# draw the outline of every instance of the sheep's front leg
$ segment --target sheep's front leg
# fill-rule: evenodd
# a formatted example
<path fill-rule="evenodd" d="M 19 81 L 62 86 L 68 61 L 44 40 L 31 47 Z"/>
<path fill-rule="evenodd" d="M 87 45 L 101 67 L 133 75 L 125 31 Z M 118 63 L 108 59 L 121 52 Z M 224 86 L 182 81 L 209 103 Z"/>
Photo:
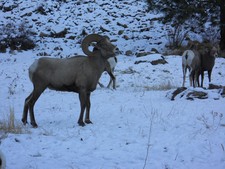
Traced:
<path fill-rule="evenodd" d="M 201 71 L 201 87 L 203 88 L 204 75 L 204 71 Z"/>
<path fill-rule="evenodd" d="M 86 110 L 85 123 L 89 124 L 92 123 L 90 119 L 90 109 L 91 105 L 90 100 L 90 93 L 88 93 L 87 96 L 87 101 Z"/>
<path fill-rule="evenodd" d="M 208 70 L 208 77 L 210 83 L 211 81 L 211 76 L 212 70 Z"/>
<path fill-rule="evenodd" d="M 81 109 L 79 118 L 78 123 L 80 126 L 85 126 L 85 123 L 83 121 L 84 112 L 87 105 L 87 96 L 86 91 L 83 90 L 79 92 L 79 96 L 80 104 Z"/>

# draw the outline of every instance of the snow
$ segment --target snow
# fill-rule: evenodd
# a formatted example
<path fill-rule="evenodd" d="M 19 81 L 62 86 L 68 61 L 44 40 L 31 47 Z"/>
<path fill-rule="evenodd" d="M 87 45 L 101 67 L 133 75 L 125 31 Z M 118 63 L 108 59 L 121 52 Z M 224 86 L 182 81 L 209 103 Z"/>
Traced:
<path fill-rule="evenodd" d="M 35 112 L 36 120 L 39 126 L 37 129 L 33 129 L 30 125 L 26 126 L 23 134 L 8 134 L 6 138 L 1 140 L 0 148 L 4 152 L 7 164 L 7 168 L 11 169 L 16 168 L 69 168 L 143 168 L 146 159 L 146 168 L 221 168 L 225 167 L 225 156 L 223 148 L 225 137 L 224 126 L 225 122 L 224 117 L 224 106 L 225 100 L 221 97 L 215 101 L 212 90 L 208 99 L 190 101 L 183 98 L 172 101 L 166 97 L 168 90 L 155 89 L 155 86 L 164 84 L 165 79 L 169 80 L 173 83 L 174 87 L 179 87 L 182 81 L 181 56 L 170 56 L 166 57 L 168 64 L 154 66 L 147 62 L 134 65 L 135 57 L 127 57 L 120 54 L 118 64 L 116 68 L 117 86 L 116 90 L 98 87 L 92 94 L 91 99 L 92 104 L 91 113 L 92 124 L 81 127 L 77 125 L 80 107 L 77 94 L 47 90 L 43 94 L 38 101 L 35 108 Z M 24 100 L 32 89 L 32 85 L 29 80 L 27 72 L 28 67 L 37 57 L 34 52 L 29 51 L 15 54 L 17 55 L 4 54 L 0 56 L 1 67 L 0 71 L 1 75 L 1 97 L 0 104 L 1 119 L 5 118 L 9 112 L 10 107 L 14 109 L 16 120 L 19 124 L 22 116 L 22 112 Z M 223 72 L 224 59 L 217 58 L 215 69 L 213 72 L 213 82 L 224 85 L 223 76 L 217 72 Z M 108 82 L 108 76 L 104 73 L 101 79 L 102 82 Z M 128 68 L 136 73 L 129 73 Z M 148 156 L 146 156 L 148 149 Z"/>
<path fill-rule="evenodd" d="M 22 126 L 23 133 L 17 134 L 0 132 L 0 149 L 5 156 L 7 169 L 26 169 L 30 168 L 41 169 L 48 168 L 61 169 L 80 168 L 84 169 L 113 168 L 128 169 L 126 168 L 171 169 L 175 168 L 184 169 L 198 169 L 202 168 L 209 169 L 225 169 L 225 107 L 225 99 L 215 90 L 208 90 L 208 99 L 195 99 L 191 101 L 183 97 L 177 97 L 173 102 L 166 96 L 182 85 L 182 79 L 181 56 L 163 56 L 168 63 L 153 65 L 149 62 L 162 58 L 162 54 L 150 54 L 144 57 L 126 56 L 122 53 L 118 57 L 118 63 L 115 69 L 117 86 L 116 90 L 98 87 L 91 95 L 91 119 L 93 123 L 82 127 L 78 126 L 77 121 L 79 116 L 80 106 L 77 93 L 58 92 L 50 90 L 45 91 L 35 105 L 35 113 L 36 121 L 39 127 L 35 129 L 30 125 Z M 28 76 L 28 69 L 41 52 L 46 52 L 52 57 L 68 57 L 75 53 L 82 54 L 80 47 L 71 41 L 66 42 L 62 39 L 45 38 L 41 40 L 38 47 L 29 51 L 0 53 L 0 121 L 6 121 L 11 108 L 14 111 L 16 122 L 20 126 L 24 101 L 33 89 Z M 44 7 L 58 6 L 60 13 L 43 17 L 41 20 L 45 23 L 47 17 L 51 17 L 55 21 L 59 19 L 59 25 L 54 27 L 50 24 L 33 28 L 41 31 L 48 27 L 52 27 L 57 32 L 64 28 L 63 23 L 68 26 L 72 24 L 70 18 L 64 20 L 68 13 L 68 5 L 59 6 L 57 1 L 48 1 Z M 212 83 L 225 86 L 225 73 L 224 69 L 225 59 L 217 58 L 212 74 Z M 124 51 L 128 49 L 137 50 L 147 46 L 149 42 L 139 40 L 132 42 L 120 38 L 114 43 Z M 129 8 L 129 3 L 122 3 L 125 1 L 118 1 L 121 8 L 130 9 L 123 14 L 134 16 L 143 5 L 143 1 L 129 1 L 136 4 Z M 101 1 L 89 4 L 81 2 L 82 7 L 97 9 L 95 12 L 96 16 L 102 11 L 100 5 L 106 1 Z M 36 7 L 42 2 L 25 0 L 24 5 L 24 10 L 33 11 L 32 3 Z M 118 15 L 123 12 L 114 7 L 116 1 L 111 1 L 105 7 Z M 79 4 L 76 9 L 69 9 L 76 13 L 83 13 L 84 17 L 79 15 L 79 21 L 88 19 L 86 12 L 81 10 Z M 104 85 L 108 84 L 109 76 L 104 72 L 100 80 Z M 113 22 L 110 26 L 114 33 L 118 31 L 118 25 Z M 123 24 L 129 22 L 131 18 L 126 20 L 118 17 L 117 20 Z M 64 49 L 59 53 L 51 49 L 59 46 Z M 128 26 L 136 28 L 141 22 L 134 23 Z M 80 25 L 71 29 L 82 30 L 84 25 Z M 195 90 L 189 86 L 187 79 L 186 84 L 188 91 Z M 205 77 L 204 86 L 208 86 L 207 74 Z M 111 39 L 118 38 L 115 34 L 111 34 Z M 41 17 L 36 13 L 31 18 Z M 136 65 L 135 61 L 146 61 Z M 146 18 L 154 16 L 146 13 Z M 197 91 L 204 91 L 205 89 L 196 88 Z M 74 2 L 68 0 L 68 4 Z M 4 16 L 9 14 L 4 12 Z M 144 36 L 145 32 L 139 36 Z M 98 20 L 93 22 L 97 24 Z"/>

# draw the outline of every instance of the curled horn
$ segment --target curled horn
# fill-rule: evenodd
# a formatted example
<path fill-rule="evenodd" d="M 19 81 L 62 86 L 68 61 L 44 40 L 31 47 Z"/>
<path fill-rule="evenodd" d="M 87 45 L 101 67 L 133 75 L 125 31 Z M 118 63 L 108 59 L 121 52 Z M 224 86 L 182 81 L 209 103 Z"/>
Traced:
<path fill-rule="evenodd" d="M 103 37 L 103 36 L 96 34 L 91 34 L 87 36 L 83 39 L 81 46 L 84 53 L 88 56 L 92 55 L 94 53 L 92 52 L 88 49 L 88 48 L 90 44 L 90 43 L 95 42 L 99 42 Z"/>

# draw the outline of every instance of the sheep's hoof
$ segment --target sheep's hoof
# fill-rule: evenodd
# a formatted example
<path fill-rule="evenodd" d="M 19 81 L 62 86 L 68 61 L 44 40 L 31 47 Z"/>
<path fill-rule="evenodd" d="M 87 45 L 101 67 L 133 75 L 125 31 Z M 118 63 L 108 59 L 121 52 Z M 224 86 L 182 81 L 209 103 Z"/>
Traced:
<path fill-rule="evenodd" d="M 84 121 L 86 122 L 84 123 L 89 124 L 94 124 L 88 119 Z"/>
<path fill-rule="evenodd" d="M 21 122 L 22 120 L 23 125 L 26 125 L 27 124 L 27 120 L 22 119 Z"/>
<path fill-rule="evenodd" d="M 104 86 L 103 84 L 99 84 L 99 85 L 102 89 Z"/>
<path fill-rule="evenodd" d="M 33 128 L 37 128 L 39 126 L 35 123 L 37 122 L 31 122 L 31 124 Z"/>
<path fill-rule="evenodd" d="M 86 124 L 82 121 L 77 123 L 80 124 L 78 125 L 84 127 L 85 125 Z"/>

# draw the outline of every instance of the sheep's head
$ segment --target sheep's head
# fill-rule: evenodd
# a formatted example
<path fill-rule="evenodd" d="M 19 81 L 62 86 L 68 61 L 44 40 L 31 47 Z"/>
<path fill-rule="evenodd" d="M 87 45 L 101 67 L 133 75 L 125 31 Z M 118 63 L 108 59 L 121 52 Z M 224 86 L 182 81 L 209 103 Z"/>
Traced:
<path fill-rule="evenodd" d="M 218 50 L 219 51 L 217 47 L 214 46 L 211 50 L 210 53 L 210 55 L 216 58 L 217 56 L 218 58 L 218 52 L 219 54 Z"/>
<path fill-rule="evenodd" d="M 91 34 L 84 38 L 84 39 L 81 46 L 84 53 L 88 56 L 92 56 L 96 53 L 100 51 L 102 56 L 106 58 L 112 57 L 116 56 L 116 46 L 115 46 L 111 43 L 109 38 L 107 36 L 103 36 L 96 34 Z M 98 50 L 94 50 L 93 52 L 88 49 L 89 45 L 93 42 L 96 42 L 95 47 Z"/>

